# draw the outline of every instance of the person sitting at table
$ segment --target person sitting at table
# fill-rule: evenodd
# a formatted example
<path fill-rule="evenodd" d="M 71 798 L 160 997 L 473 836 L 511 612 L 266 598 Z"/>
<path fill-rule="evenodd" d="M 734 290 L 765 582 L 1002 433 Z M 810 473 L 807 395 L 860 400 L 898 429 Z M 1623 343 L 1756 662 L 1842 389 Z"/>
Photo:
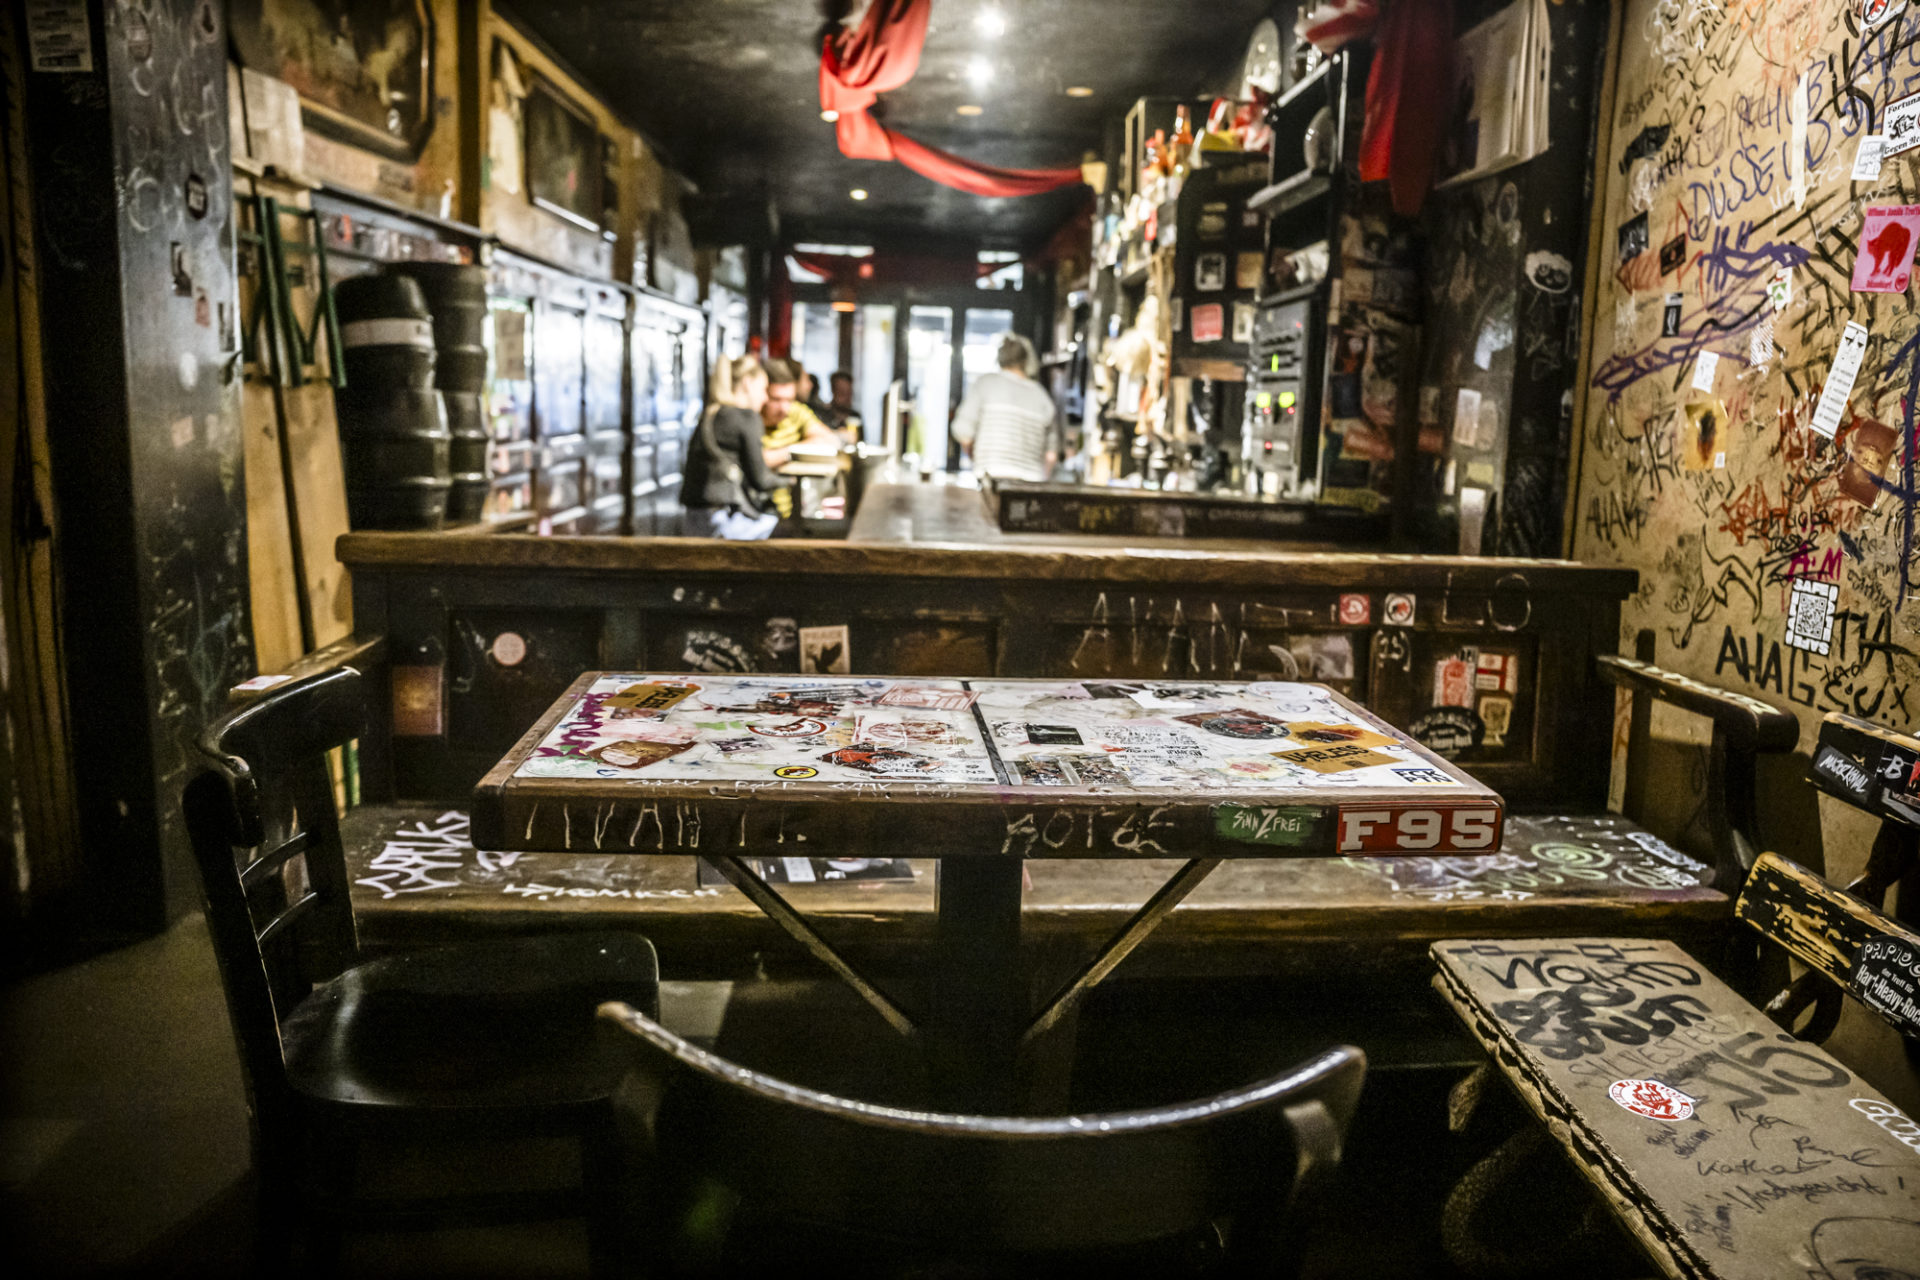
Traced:
<path fill-rule="evenodd" d="M 998 370 L 979 376 L 966 391 L 952 424 L 952 437 L 969 450 L 974 471 L 981 476 L 1036 482 L 1048 479 L 1057 458 L 1057 410 L 1049 393 L 1032 379 L 1037 362 L 1031 344 L 1020 335 L 1008 334 L 1001 343 L 997 355 Z"/>
<path fill-rule="evenodd" d="M 742 356 L 726 365 L 726 386 L 715 386 L 715 402 L 709 406 L 688 447 L 681 490 L 687 531 L 692 535 L 737 540 L 758 540 L 770 537 L 779 517 L 771 507 L 772 495 L 785 493 L 786 481 L 774 474 L 760 447 L 761 424 L 758 415 L 768 396 L 768 373 L 755 356 Z"/>
<path fill-rule="evenodd" d="M 799 397 L 798 376 L 791 362 L 775 359 L 768 362 L 766 396 L 758 411 L 764 428 L 761 443 L 767 467 L 777 470 L 793 460 L 792 447 L 805 442 L 838 445 L 838 437 Z M 781 519 L 794 515 L 792 495 L 787 489 L 780 489 L 773 492 L 773 509 Z"/>
<path fill-rule="evenodd" d="M 857 439 L 863 422 L 854 404 L 852 375 L 845 371 L 837 371 L 830 376 L 830 399 L 818 414 L 829 427 Z"/>

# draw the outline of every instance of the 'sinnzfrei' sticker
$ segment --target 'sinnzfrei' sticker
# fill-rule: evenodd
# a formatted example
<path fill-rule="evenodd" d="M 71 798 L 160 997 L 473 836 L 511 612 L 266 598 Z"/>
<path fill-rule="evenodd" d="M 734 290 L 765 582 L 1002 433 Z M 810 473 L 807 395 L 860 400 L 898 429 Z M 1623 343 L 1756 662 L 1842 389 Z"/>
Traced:
<path fill-rule="evenodd" d="M 1810 425 L 1813 431 L 1830 439 L 1835 435 L 1863 359 L 1869 334 L 1865 326 L 1851 320 L 1845 327 L 1836 348 L 1836 352 Z"/>

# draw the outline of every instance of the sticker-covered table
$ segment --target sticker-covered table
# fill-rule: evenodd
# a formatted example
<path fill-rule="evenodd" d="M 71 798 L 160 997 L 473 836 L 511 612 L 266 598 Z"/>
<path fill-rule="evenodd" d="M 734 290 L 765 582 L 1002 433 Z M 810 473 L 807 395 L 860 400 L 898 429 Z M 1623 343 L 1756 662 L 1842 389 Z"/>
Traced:
<path fill-rule="evenodd" d="M 933 1062 L 953 1101 L 1003 1106 L 1017 1048 L 1053 1026 L 1225 857 L 1485 854 L 1499 851 L 1503 812 L 1499 796 L 1348 700 L 1319 685 L 762 676 L 658 676 L 593 673 L 580 677 L 475 789 L 474 842 L 486 849 L 699 855 L 707 859 L 907 1034 L 925 1033 Z M 827 857 L 908 856 L 942 858 L 936 934 L 925 1009 L 917 1018 L 850 968 L 743 859 L 786 853 Z M 1017 969 L 1023 858 L 1171 858 L 1190 859 L 1080 972 L 1034 1015 Z"/>

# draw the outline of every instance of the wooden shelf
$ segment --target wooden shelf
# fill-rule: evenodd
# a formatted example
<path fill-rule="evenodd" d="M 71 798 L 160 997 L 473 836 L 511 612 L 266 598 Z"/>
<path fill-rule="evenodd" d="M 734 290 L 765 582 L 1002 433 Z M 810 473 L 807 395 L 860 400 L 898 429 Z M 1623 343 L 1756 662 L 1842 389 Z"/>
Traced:
<path fill-rule="evenodd" d="M 1326 195 L 1333 189 L 1330 174 L 1304 170 L 1262 189 L 1248 198 L 1247 209 L 1269 217 L 1285 212 Z"/>

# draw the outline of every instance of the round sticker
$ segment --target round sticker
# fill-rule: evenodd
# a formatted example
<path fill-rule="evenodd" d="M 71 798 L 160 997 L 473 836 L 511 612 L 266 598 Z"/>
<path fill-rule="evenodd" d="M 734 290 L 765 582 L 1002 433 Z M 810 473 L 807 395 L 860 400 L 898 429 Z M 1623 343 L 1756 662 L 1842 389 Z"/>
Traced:
<path fill-rule="evenodd" d="M 1670 1122 L 1685 1121 L 1694 1114 L 1694 1098 L 1660 1081 L 1641 1079 L 1622 1079 L 1609 1086 L 1608 1095 L 1623 1108 L 1646 1117 Z"/>
<path fill-rule="evenodd" d="M 517 632 L 507 631 L 497 635 L 490 648 L 490 654 L 494 661 L 502 666 L 511 667 L 520 664 L 527 655 L 528 649 L 525 639 Z"/>
<path fill-rule="evenodd" d="M 748 726 L 750 731 L 756 734 L 776 738 L 793 739 L 811 737 L 825 732 L 826 724 L 817 718 L 802 717 L 781 723 L 753 724 Z"/>
<path fill-rule="evenodd" d="M 802 780 L 818 776 L 818 770 L 810 766 L 784 766 L 773 770 L 776 777 L 787 780 Z"/>

